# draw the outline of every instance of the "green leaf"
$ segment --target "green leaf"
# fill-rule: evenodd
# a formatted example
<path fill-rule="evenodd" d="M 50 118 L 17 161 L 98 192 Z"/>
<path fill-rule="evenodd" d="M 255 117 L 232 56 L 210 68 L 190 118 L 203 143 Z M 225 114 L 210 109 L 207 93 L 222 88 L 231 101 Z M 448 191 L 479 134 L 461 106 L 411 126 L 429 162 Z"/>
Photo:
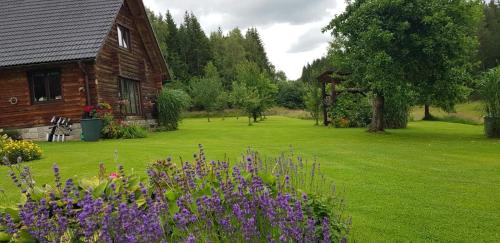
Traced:
<path fill-rule="evenodd" d="M 27 231 L 23 229 L 17 233 L 17 235 L 16 239 L 13 240 L 13 242 L 20 243 L 29 243 L 36 242 L 36 241 Z"/>
<path fill-rule="evenodd" d="M 31 195 L 30 195 L 33 200 L 37 201 L 41 200 L 44 196 L 45 194 L 45 190 L 41 189 L 43 188 L 38 187 L 34 187 L 31 193 Z"/>
<path fill-rule="evenodd" d="M 19 212 L 19 210 L 14 208 L 6 208 L 5 207 L 4 212 L 9 214 L 13 221 L 17 223 L 18 222 L 20 221 Z"/>
<path fill-rule="evenodd" d="M 100 197 L 100 196 L 104 195 L 106 189 L 108 185 L 108 183 L 109 182 L 105 181 L 104 182 L 97 186 L 92 192 L 93 197 L 96 198 Z"/>
<path fill-rule="evenodd" d="M 143 196 L 142 198 L 140 198 L 136 200 L 136 205 L 137 203 L 138 207 L 140 207 L 146 204 L 146 200 Z"/>
<path fill-rule="evenodd" d="M 172 189 L 167 191 L 166 190 L 165 195 L 164 193 L 166 199 L 170 202 L 175 202 L 177 199 L 179 195 L 179 194 L 176 190 Z"/>
<path fill-rule="evenodd" d="M 272 175 L 266 174 L 262 175 L 261 176 L 261 177 L 264 183 L 270 185 L 275 185 L 276 181 L 276 177 Z"/>
<path fill-rule="evenodd" d="M 11 235 L 7 234 L 9 233 L 4 232 L 0 232 L 0 242 L 10 242 L 11 238 Z"/>
<path fill-rule="evenodd" d="M 179 208 L 176 202 L 174 201 L 175 202 L 170 202 L 169 200 L 169 209 L 168 207 L 170 215 L 173 215 L 179 211 Z"/>
<path fill-rule="evenodd" d="M 94 177 L 90 179 L 82 179 L 79 181 L 79 185 L 86 190 L 89 190 L 98 186 L 99 184 L 100 183 L 98 178 L 96 177 Z"/>

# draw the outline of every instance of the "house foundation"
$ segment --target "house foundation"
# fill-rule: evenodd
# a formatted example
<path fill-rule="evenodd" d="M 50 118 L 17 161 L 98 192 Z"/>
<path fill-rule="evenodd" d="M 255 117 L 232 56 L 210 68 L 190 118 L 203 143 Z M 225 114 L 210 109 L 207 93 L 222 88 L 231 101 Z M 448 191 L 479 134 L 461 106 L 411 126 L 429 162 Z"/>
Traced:
<path fill-rule="evenodd" d="M 37 127 L 16 129 L 24 140 L 37 141 L 47 141 L 47 134 L 49 133 L 52 126 L 39 126 Z M 145 119 L 127 118 L 124 122 L 130 125 L 138 125 L 143 127 L 149 130 L 154 130 L 157 128 L 158 124 L 157 120 L 153 119 Z M 67 141 L 78 141 L 81 139 L 81 135 L 82 131 L 80 123 L 72 124 L 72 130 L 69 136 L 66 136 L 64 140 Z"/>

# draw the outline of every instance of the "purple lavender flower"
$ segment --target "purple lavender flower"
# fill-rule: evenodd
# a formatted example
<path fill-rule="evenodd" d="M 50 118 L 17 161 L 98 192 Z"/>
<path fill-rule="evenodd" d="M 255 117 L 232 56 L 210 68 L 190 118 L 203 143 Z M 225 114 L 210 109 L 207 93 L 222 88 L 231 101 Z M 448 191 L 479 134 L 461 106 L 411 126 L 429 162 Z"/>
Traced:
<path fill-rule="evenodd" d="M 2 220 L 2 225 L 6 225 L 7 231 L 7 233 L 12 234 L 16 233 L 17 231 L 16 226 L 11 217 L 10 214 L 6 213 L 4 214 L 6 215 L 0 215 Z"/>
<path fill-rule="evenodd" d="M 331 242 L 330 237 L 330 225 L 329 220 L 326 216 L 323 220 L 322 229 L 323 239 L 323 243 L 329 243 Z"/>
<path fill-rule="evenodd" d="M 58 164 L 54 164 L 53 166 L 53 170 L 55 179 L 56 187 L 59 189 L 61 189 L 62 184 L 61 183 L 60 171 L 58 166 L 56 165 Z"/>
<path fill-rule="evenodd" d="M 263 167 L 255 152 L 243 157 L 241 163 L 231 169 L 227 161 L 207 161 L 201 145 L 200 150 L 193 163 L 184 161 L 179 168 L 169 160 L 156 162 L 148 170 L 149 184 L 138 183 L 138 188 L 131 183 L 135 175 L 126 176 L 123 166 L 118 167 L 123 184 L 108 179 L 111 193 L 94 197 L 69 179 L 64 186 L 61 185 L 59 168 L 55 165 L 54 170 L 55 182 L 62 195 L 60 202 L 58 191 L 48 191 L 49 199 L 43 198 L 37 201 L 30 197 L 20 208 L 21 225 L 40 242 L 58 242 L 68 230 L 74 231 L 75 236 L 87 241 L 110 242 L 166 242 L 166 240 L 177 242 L 194 242 L 198 239 L 243 239 L 247 241 L 288 242 L 330 242 L 334 236 L 329 218 L 317 218 L 311 208 L 306 194 L 298 195 L 290 182 L 298 172 L 291 159 L 277 159 L 280 176 L 278 185 L 266 185 L 260 176 Z M 12 172 L 11 176 L 18 187 L 32 188 L 33 182 L 29 169 L 25 167 L 18 177 Z M 7 215 L 0 218 L 1 226 L 11 232 L 18 228 Z M 177 210 L 173 211 L 165 194 L 167 190 L 175 190 Z M 284 183 L 288 190 L 281 190 Z M 177 196 L 178 191 L 183 193 Z"/>
<path fill-rule="evenodd" d="M 196 239 L 194 235 L 193 234 L 189 234 L 188 239 L 187 237 L 186 243 L 195 243 L 196 241 Z"/>

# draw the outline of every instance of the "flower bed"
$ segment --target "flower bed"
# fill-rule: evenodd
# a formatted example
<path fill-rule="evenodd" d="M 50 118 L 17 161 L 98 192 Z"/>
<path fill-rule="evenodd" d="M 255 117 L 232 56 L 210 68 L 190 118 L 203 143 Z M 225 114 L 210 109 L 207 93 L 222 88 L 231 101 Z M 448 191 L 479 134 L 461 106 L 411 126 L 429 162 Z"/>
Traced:
<path fill-rule="evenodd" d="M 151 164 L 148 170 L 148 178 L 141 178 L 136 175 L 127 175 L 122 167 L 109 175 L 101 164 L 99 176 L 88 180 L 75 181 L 69 178 L 63 186 L 58 167 L 54 166 L 55 186 L 35 187 L 30 171 L 27 167 L 16 173 L 13 169 L 10 175 L 27 199 L 18 210 L 2 209 L 0 235 L 14 239 L 33 240 L 56 242 L 60 241 L 111 242 L 193 242 L 197 241 L 226 242 L 277 242 L 333 242 L 345 241 L 350 224 L 342 214 L 339 200 L 330 195 L 303 193 L 295 185 L 300 183 L 313 185 L 320 169 L 314 164 L 308 180 L 304 175 L 302 160 L 278 159 L 271 167 L 261 161 L 256 153 L 251 152 L 237 165 L 230 169 L 229 163 L 221 161 L 207 161 L 201 147 L 193 162 L 187 162 L 177 165 L 169 159 Z"/>
<path fill-rule="evenodd" d="M 0 136 L 0 156 L 2 164 L 12 164 L 19 163 L 23 161 L 30 161 L 40 159 L 42 155 L 42 151 L 40 147 L 36 144 L 30 141 L 16 140 L 11 139 L 5 135 Z"/>

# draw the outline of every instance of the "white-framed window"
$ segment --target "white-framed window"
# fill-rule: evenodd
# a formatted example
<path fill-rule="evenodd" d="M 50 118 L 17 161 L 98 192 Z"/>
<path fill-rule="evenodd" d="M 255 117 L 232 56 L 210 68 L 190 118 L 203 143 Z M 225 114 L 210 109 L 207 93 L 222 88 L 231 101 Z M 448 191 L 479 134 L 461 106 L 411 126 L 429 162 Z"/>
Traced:
<path fill-rule="evenodd" d="M 118 25 L 117 27 L 118 41 L 119 47 L 126 48 L 124 49 L 129 49 L 130 47 L 130 34 L 128 29 L 122 26 Z"/>

